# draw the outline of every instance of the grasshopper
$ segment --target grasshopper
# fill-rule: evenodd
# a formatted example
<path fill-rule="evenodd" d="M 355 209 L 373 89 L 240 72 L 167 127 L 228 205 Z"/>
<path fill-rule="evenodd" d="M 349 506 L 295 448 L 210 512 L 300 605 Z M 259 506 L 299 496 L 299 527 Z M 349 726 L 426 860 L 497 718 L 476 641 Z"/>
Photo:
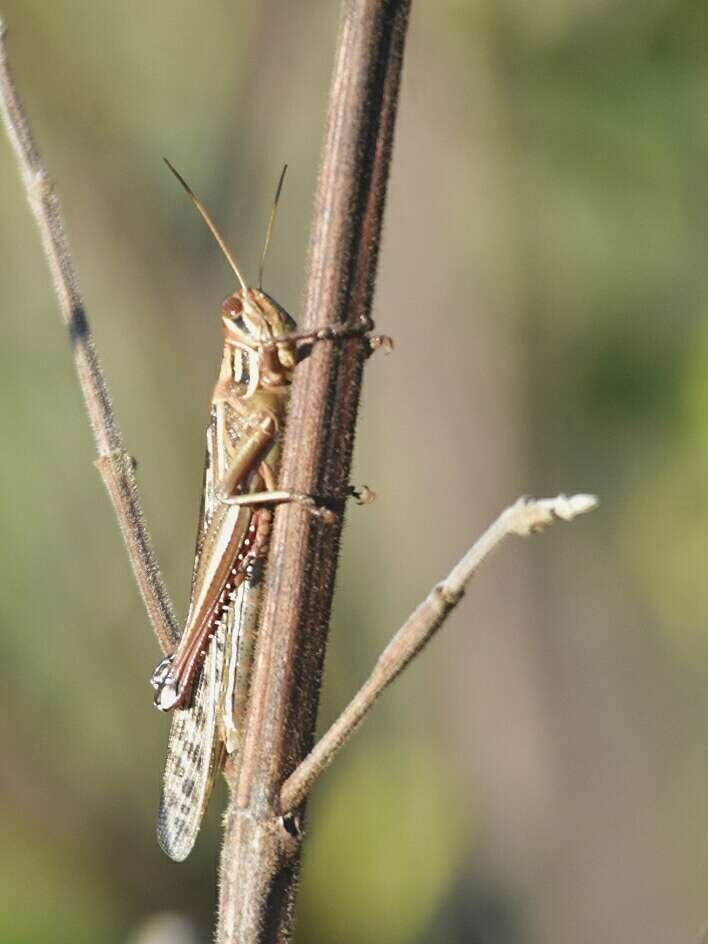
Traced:
<path fill-rule="evenodd" d="M 317 506 L 311 497 L 277 489 L 281 439 L 299 344 L 367 333 L 369 323 L 297 334 L 295 322 L 282 306 L 262 290 L 263 265 L 269 245 L 285 171 L 280 178 L 263 249 L 257 289 L 249 287 L 234 256 L 209 215 L 182 176 L 166 161 L 196 206 L 233 269 L 240 286 L 222 305 L 224 344 L 220 370 L 212 398 L 210 419 L 206 435 L 206 460 L 190 600 L 184 631 L 174 652 L 159 663 L 151 678 L 157 708 L 174 713 L 169 736 L 157 828 L 158 844 L 175 861 L 184 861 L 193 847 L 212 788 L 226 755 L 238 750 L 240 728 L 245 712 L 264 567 L 274 504 L 295 500 L 326 521 L 334 516 L 330 510 Z"/>

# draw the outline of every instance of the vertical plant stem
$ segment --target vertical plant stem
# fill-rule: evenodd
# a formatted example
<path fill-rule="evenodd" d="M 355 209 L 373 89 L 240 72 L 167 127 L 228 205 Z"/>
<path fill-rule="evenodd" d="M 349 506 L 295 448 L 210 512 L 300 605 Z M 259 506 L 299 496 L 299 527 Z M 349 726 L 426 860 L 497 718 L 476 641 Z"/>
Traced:
<path fill-rule="evenodd" d="M 98 453 L 96 464 L 111 498 L 133 570 L 150 619 L 163 652 L 170 652 L 181 634 L 152 545 L 142 512 L 132 458 L 125 449 L 97 354 L 66 235 L 59 201 L 36 144 L 11 68 L 7 48 L 7 30 L 0 20 L 0 114 L 17 159 L 29 204 L 40 232 L 44 254 L 50 271 L 62 318 L 67 327 L 75 366 Z"/>
<path fill-rule="evenodd" d="M 326 526 L 292 503 L 276 510 L 249 708 L 241 754 L 226 770 L 232 793 L 221 860 L 218 941 L 222 944 L 262 944 L 291 939 L 294 904 L 302 837 L 302 807 L 284 821 L 279 801 L 281 785 L 312 747 L 342 521 Z M 410 1 L 406 0 L 344 0 L 331 93 L 323 158 L 316 195 L 303 329 L 355 321 L 369 314 L 372 299 Z M 362 370 L 368 349 L 364 340 L 353 338 L 344 342 L 318 344 L 296 371 L 283 456 L 281 488 L 321 496 L 344 495 L 348 485 Z"/>

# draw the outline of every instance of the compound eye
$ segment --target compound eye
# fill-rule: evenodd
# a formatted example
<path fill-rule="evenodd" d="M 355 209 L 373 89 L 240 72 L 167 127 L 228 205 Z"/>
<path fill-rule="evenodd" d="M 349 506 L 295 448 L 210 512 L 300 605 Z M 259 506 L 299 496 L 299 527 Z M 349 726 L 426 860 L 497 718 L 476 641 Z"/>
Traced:
<path fill-rule="evenodd" d="M 243 303 L 239 293 L 235 293 L 225 299 L 222 305 L 222 310 L 225 315 L 235 320 L 243 313 Z"/>

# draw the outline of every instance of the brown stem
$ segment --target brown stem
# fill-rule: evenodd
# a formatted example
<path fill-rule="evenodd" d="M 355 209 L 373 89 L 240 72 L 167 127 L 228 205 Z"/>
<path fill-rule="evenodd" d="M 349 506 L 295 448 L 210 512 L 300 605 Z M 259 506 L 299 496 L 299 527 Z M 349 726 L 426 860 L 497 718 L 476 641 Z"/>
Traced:
<path fill-rule="evenodd" d="M 467 584 L 481 564 L 506 536 L 513 534 L 523 536 L 536 532 L 556 520 L 569 520 L 594 508 L 597 502 L 594 496 L 576 495 L 569 499 L 561 495 L 554 499 L 530 500 L 522 499 L 504 511 L 484 533 L 444 580 L 435 586 L 394 636 L 379 658 L 373 672 L 338 718 L 284 784 L 280 796 L 281 808 L 286 811 L 297 807 L 309 793 L 312 787 L 365 717 L 381 693 L 428 643 L 460 600 Z"/>
<path fill-rule="evenodd" d="M 5 26 L 0 20 L 0 109 L 7 134 L 15 152 L 28 200 L 40 232 L 44 252 L 51 274 L 62 318 L 68 329 L 74 361 L 99 456 L 96 463 L 113 503 L 136 579 L 159 643 L 166 654 L 173 649 L 180 631 L 151 543 L 139 502 L 133 461 L 125 450 L 97 355 L 66 236 L 59 203 L 47 171 L 39 154 L 14 78 L 8 57 Z"/>
<path fill-rule="evenodd" d="M 290 940 L 292 932 L 294 897 L 299 864 L 302 808 L 283 821 L 279 800 L 281 785 L 312 747 L 341 526 L 319 523 L 301 507 L 287 504 L 276 511 L 243 749 L 237 763 L 228 763 L 226 772 L 232 791 L 222 854 L 218 942 L 249 944 Z M 370 312 L 410 0 L 345 0 L 331 92 L 324 152 L 316 196 L 303 329 L 356 322 Z M 344 495 L 348 485 L 362 370 L 367 351 L 365 341 L 355 337 L 339 343 L 319 343 L 296 370 L 284 449 L 280 487 L 313 495 Z"/>

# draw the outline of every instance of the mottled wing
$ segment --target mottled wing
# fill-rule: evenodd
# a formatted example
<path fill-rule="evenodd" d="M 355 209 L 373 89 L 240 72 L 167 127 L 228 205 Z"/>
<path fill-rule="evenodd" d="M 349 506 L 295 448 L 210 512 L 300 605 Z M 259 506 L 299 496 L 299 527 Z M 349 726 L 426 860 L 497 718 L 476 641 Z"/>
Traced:
<path fill-rule="evenodd" d="M 195 683 L 189 707 L 175 710 L 170 728 L 157 827 L 158 843 L 165 853 L 176 861 L 183 861 L 192 850 L 220 766 L 223 749 L 218 728 L 219 703 L 224 667 L 224 647 L 228 624 L 225 620 L 211 642 L 199 677 Z M 206 534 L 214 514 L 214 474 L 213 455 L 215 447 L 216 418 L 213 409 L 206 437 L 207 441 L 200 513 L 196 539 L 195 559 L 192 583 L 192 600 Z"/>
<path fill-rule="evenodd" d="M 224 666 L 224 652 L 227 629 L 222 624 L 212 639 L 189 707 L 175 711 L 171 725 L 158 819 L 157 836 L 160 847 L 174 861 L 183 861 L 189 854 L 196 839 L 215 778 L 221 767 L 223 748 L 218 725 Z"/>

